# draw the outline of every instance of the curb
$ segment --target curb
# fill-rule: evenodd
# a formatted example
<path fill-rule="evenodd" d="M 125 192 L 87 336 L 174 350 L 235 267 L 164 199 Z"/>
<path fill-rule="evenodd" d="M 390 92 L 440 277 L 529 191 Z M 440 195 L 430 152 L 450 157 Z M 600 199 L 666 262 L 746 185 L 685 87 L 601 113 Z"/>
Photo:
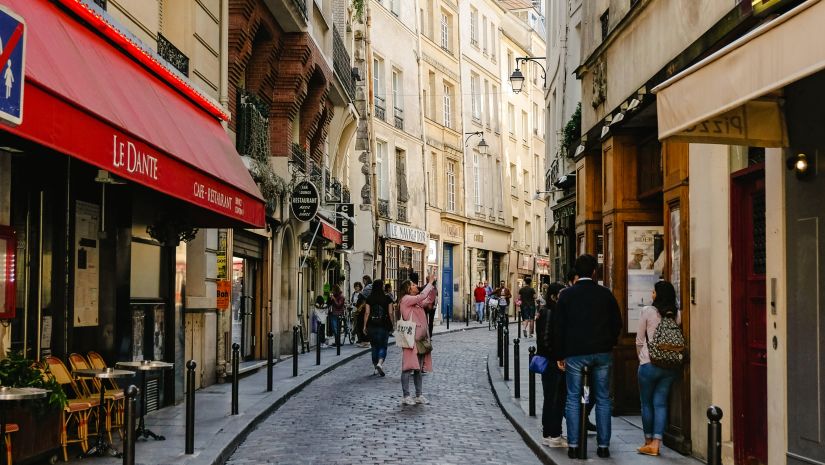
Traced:
<path fill-rule="evenodd" d="M 495 348 L 487 355 L 487 373 L 492 392 L 504 416 L 509 420 L 516 430 L 522 437 L 526 444 L 530 448 L 543 464 L 548 465 L 561 465 L 553 459 L 546 448 L 540 442 L 541 438 L 538 438 L 524 426 L 531 420 L 510 396 L 509 389 L 504 381 L 493 377 L 493 372 L 497 371 L 497 349 Z M 498 392 L 506 393 L 506 397 L 502 398 Z M 491 364 L 495 364 L 496 366 L 491 368 Z"/>
<path fill-rule="evenodd" d="M 300 392 L 315 380 L 335 369 L 353 360 L 370 352 L 370 349 L 365 348 L 345 357 L 311 376 L 294 387 L 251 418 L 244 428 L 218 453 L 214 460 L 211 461 L 211 465 L 224 465 L 238 447 L 260 423 L 276 411 L 293 396 Z M 464 331 L 486 328 L 487 327 L 482 325 L 457 328 L 435 334 L 432 337 Z M 389 345 L 396 345 L 393 340 Z"/>

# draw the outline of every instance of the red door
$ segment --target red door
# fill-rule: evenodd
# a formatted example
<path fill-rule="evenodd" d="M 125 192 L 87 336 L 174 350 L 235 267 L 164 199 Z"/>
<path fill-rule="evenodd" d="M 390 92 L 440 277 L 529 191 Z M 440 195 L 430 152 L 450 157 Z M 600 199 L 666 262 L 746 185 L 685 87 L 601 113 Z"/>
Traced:
<path fill-rule="evenodd" d="M 732 231 L 732 334 L 733 428 L 735 463 L 741 465 L 767 465 L 767 383 L 766 326 L 766 285 L 765 274 L 766 258 L 764 165 L 757 165 L 735 173 L 732 177 L 731 217 Z"/>

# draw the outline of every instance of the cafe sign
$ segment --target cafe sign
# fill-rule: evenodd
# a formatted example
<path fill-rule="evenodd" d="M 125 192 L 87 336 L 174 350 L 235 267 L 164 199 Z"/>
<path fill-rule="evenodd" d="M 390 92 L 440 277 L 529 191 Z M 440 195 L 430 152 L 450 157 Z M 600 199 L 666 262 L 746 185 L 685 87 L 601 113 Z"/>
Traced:
<path fill-rule="evenodd" d="M 429 237 L 426 231 L 395 223 L 388 223 L 386 229 L 386 237 L 388 238 L 423 244 L 428 244 Z"/>
<path fill-rule="evenodd" d="M 298 221 L 305 222 L 309 221 L 314 218 L 318 210 L 319 204 L 319 194 L 317 189 L 314 184 L 308 181 L 302 181 L 296 185 L 291 194 L 291 210 L 293 214 Z"/>

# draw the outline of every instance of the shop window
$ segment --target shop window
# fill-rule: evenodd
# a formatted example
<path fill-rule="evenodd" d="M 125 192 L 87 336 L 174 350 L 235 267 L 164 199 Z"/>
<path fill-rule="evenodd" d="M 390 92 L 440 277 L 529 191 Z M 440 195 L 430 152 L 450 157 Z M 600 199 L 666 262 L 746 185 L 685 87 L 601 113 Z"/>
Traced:
<path fill-rule="evenodd" d="M 161 266 L 161 249 L 159 246 L 136 241 L 132 241 L 131 266 L 131 288 L 130 293 L 133 298 L 161 298 L 160 286 Z"/>

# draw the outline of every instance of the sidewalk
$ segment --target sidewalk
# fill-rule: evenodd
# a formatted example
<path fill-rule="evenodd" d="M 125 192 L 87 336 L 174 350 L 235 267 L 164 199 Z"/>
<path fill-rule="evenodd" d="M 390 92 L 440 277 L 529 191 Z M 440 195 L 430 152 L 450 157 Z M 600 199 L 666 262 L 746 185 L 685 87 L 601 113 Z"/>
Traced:
<path fill-rule="evenodd" d="M 335 347 L 322 349 L 321 365 L 315 366 L 316 355 L 315 350 L 299 356 L 299 375 L 292 378 L 292 359 L 290 355 L 273 366 L 273 392 L 266 392 L 266 367 L 239 380 L 239 415 L 230 416 L 231 383 L 217 384 L 196 391 L 195 402 L 195 438 L 193 455 L 184 455 L 185 437 L 185 402 L 149 413 L 146 417 L 146 428 L 166 437 L 166 441 L 142 440 L 136 441 L 136 465 L 183 465 L 187 464 L 210 465 L 221 465 L 227 460 L 237 446 L 256 425 L 315 379 L 357 357 L 369 353 L 370 349 L 346 344 L 341 347 L 341 355 L 337 357 Z M 75 459 L 81 451 L 76 445 L 69 448 L 70 463 L 84 463 L 121 464 L 123 459 L 111 458 Z M 451 322 L 450 332 L 445 325 L 435 325 L 433 335 L 488 327 L 477 324 L 466 327 L 463 322 Z M 122 452 L 122 445 L 118 435 L 114 435 L 114 447 Z"/>
<path fill-rule="evenodd" d="M 566 448 L 551 448 L 541 445 L 542 436 L 541 415 L 543 400 L 540 374 L 536 376 L 535 388 L 536 392 L 536 417 L 529 417 L 529 372 L 528 367 L 529 347 L 537 345 L 535 338 L 521 339 L 520 348 L 520 399 L 514 398 L 514 373 L 512 337 L 509 347 L 510 381 L 503 381 L 503 368 L 499 366 L 495 336 L 493 336 L 494 345 L 488 356 L 488 376 L 495 396 L 505 415 L 517 429 L 528 445 L 544 463 L 556 465 L 581 464 L 580 460 L 568 459 Z M 699 465 L 703 463 L 689 456 L 684 456 L 668 448 L 663 448 L 659 457 L 651 457 L 638 454 L 636 450 L 643 442 L 640 417 L 612 417 L 612 435 L 610 447 L 611 457 L 609 463 L 621 465 Z M 595 436 L 591 434 L 588 438 L 588 460 L 597 460 Z M 517 326 L 511 325 L 511 336 L 517 336 Z M 591 420 L 595 421 L 595 415 L 591 413 Z"/>

